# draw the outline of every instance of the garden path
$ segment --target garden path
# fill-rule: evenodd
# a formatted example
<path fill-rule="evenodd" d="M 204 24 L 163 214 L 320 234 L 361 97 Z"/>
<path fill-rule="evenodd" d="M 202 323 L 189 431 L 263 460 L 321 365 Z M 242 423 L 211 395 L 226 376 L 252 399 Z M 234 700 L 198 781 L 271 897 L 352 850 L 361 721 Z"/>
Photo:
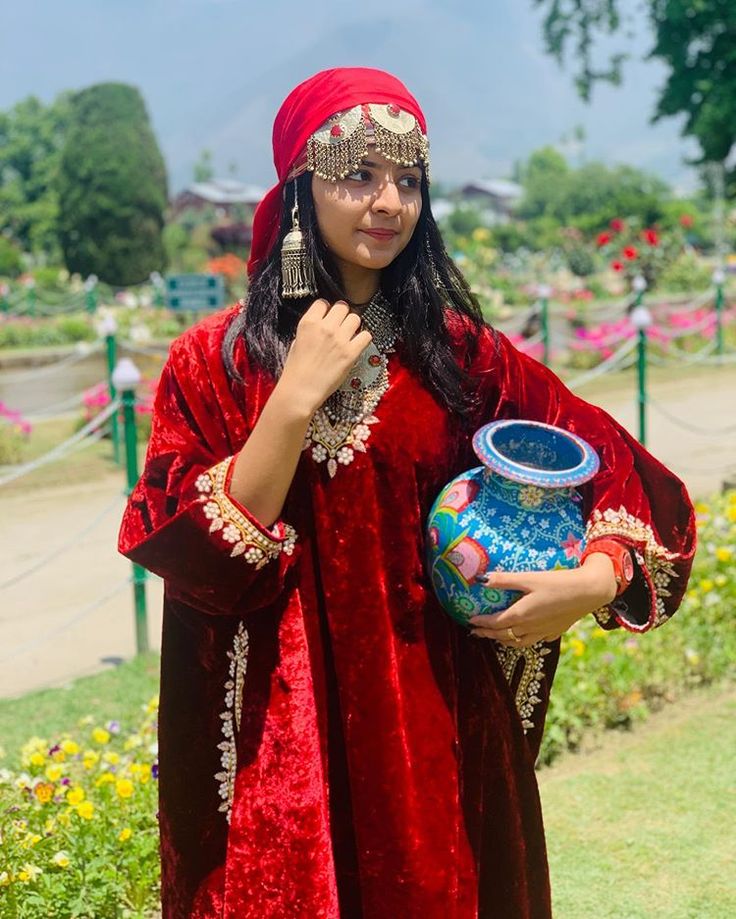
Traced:
<path fill-rule="evenodd" d="M 87 526 L 117 498 L 117 502 L 95 529 L 78 539 L 67 551 L 24 579 L 0 591 L 0 697 L 12 697 L 34 689 L 67 683 L 72 678 L 103 669 L 134 654 L 134 624 L 131 586 L 127 585 L 93 610 L 89 606 L 121 583 L 130 573 L 130 564 L 115 551 L 117 529 L 123 505 L 121 476 L 110 476 L 81 485 L 0 493 L 0 518 L 3 522 L 3 550 L 0 554 L 0 586 Z M 652 374 L 652 396 L 669 412 L 697 428 L 734 428 L 724 436 L 704 436 L 675 426 L 653 408 L 650 414 L 649 447 L 655 455 L 684 478 L 695 497 L 718 491 L 727 475 L 736 483 L 736 366 L 663 375 Z M 603 406 L 632 431 L 636 430 L 636 408 L 632 396 L 633 382 L 630 376 L 625 379 L 605 378 L 583 390 L 580 395 Z M 160 646 L 162 587 L 156 579 L 148 582 L 149 636 L 152 649 Z"/>

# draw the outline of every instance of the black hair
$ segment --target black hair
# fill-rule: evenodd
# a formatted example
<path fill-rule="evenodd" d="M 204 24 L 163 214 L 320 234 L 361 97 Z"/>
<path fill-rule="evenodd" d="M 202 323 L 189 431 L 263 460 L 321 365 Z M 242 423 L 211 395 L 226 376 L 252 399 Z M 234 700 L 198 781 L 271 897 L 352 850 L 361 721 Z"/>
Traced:
<path fill-rule="evenodd" d="M 466 420 L 471 416 L 475 401 L 467 368 L 475 355 L 483 320 L 480 306 L 463 275 L 448 254 L 431 210 L 427 181 L 423 171 L 421 183 L 422 207 L 417 225 L 407 246 L 381 273 L 380 287 L 400 325 L 403 352 L 408 365 L 451 412 Z M 233 354 L 236 341 L 244 337 L 249 360 L 277 378 L 281 371 L 299 319 L 316 297 L 284 300 L 281 296 L 281 242 L 291 227 L 291 214 L 296 189 L 299 206 L 299 220 L 309 255 L 313 263 L 318 296 L 331 303 L 346 298 L 340 284 L 340 273 L 319 232 L 311 189 L 312 172 L 305 172 L 286 186 L 277 243 L 256 269 L 249 288 L 245 309 L 238 312 L 228 328 L 222 347 L 223 360 L 230 379 L 244 382 L 235 365 Z M 453 313 L 462 322 L 465 338 L 465 359 L 462 367 L 456 358 L 447 324 Z"/>

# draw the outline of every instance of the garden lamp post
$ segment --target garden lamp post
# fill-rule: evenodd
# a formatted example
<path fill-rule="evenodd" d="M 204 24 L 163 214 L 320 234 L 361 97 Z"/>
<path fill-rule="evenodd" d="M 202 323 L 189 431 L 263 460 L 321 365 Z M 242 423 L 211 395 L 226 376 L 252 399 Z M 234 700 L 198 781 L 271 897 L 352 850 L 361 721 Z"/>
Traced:
<path fill-rule="evenodd" d="M 633 279 L 632 286 L 636 294 L 635 304 L 630 316 L 630 320 L 637 331 L 638 339 L 638 359 L 637 363 L 638 371 L 638 400 L 639 440 L 642 445 L 646 446 L 646 406 L 647 330 L 653 320 L 650 311 L 643 303 L 643 296 L 648 284 L 643 276 L 638 276 Z"/>
<path fill-rule="evenodd" d="M 135 411 L 135 390 L 141 379 L 141 373 L 130 358 L 122 358 L 117 363 L 112 375 L 112 382 L 116 391 L 121 393 L 123 407 L 127 477 L 126 495 L 130 495 L 138 479 L 137 442 Z M 135 618 L 136 646 L 138 655 L 149 650 L 145 583 L 146 575 L 145 568 L 133 562 L 133 583 Z"/>
<path fill-rule="evenodd" d="M 546 284 L 540 284 L 538 288 L 538 293 L 541 303 L 541 329 L 543 345 L 543 363 L 548 367 L 550 360 L 550 344 L 549 321 L 549 300 L 553 291 L 550 286 Z"/>
<path fill-rule="evenodd" d="M 713 272 L 712 280 L 716 288 L 715 301 L 716 323 L 716 354 L 720 357 L 723 353 L 724 347 L 723 324 L 724 293 L 725 273 L 720 267 Z"/>
<path fill-rule="evenodd" d="M 113 315 L 105 315 L 97 326 L 98 334 L 105 338 L 108 374 L 108 388 L 111 401 L 115 400 L 117 391 L 113 381 L 113 375 L 117 360 L 117 344 L 116 339 L 117 323 Z M 113 447 L 113 457 L 116 465 L 121 465 L 121 457 L 118 412 L 114 412 L 111 417 L 111 432 Z"/>

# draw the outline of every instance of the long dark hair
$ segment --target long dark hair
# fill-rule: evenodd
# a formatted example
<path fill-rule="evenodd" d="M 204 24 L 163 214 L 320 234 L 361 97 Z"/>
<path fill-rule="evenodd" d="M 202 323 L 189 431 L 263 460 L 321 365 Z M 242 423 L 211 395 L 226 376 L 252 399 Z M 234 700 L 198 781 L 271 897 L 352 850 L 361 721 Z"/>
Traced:
<path fill-rule="evenodd" d="M 475 355 L 483 320 L 479 304 L 462 274 L 448 254 L 432 214 L 426 177 L 423 173 L 421 184 L 422 208 L 416 228 L 407 246 L 381 274 L 381 291 L 388 301 L 402 329 L 402 342 L 407 363 L 450 410 L 464 420 L 471 415 L 475 402 L 467 368 Z M 340 285 L 338 268 L 319 233 L 311 189 L 312 173 L 307 171 L 286 185 L 278 241 L 253 275 L 248 293 L 246 308 L 238 313 L 228 328 L 222 347 L 223 362 L 230 377 L 242 383 L 233 355 L 236 341 L 243 336 L 250 360 L 277 378 L 281 371 L 298 322 L 314 298 L 281 299 L 281 241 L 290 229 L 295 190 L 298 196 L 300 224 L 314 268 L 319 296 L 331 303 L 346 297 Z M 453 314 L 461 321 L 466 341 L 464 367 L 457 362 L 447 324 Z"/>

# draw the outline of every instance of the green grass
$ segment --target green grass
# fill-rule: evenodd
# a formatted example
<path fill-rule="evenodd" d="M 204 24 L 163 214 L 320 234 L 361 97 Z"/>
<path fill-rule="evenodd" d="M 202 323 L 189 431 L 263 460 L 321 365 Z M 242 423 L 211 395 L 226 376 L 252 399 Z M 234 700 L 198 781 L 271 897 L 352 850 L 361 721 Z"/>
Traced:
<path fill-rule="evenodd" d="M 609 733 L 600 749 L 592 753 L 566 757 L 540 774 L 556 919 L 728 919 L 736 915 L 736 765 L 736 689 L 693 692 L 675 707 L 668 707 L 629 734 Z"/>
<path fill-rule="evenodd" d="M 33 734 L 51 740 L 66 730 L 75 734 L 78 720 L 90 714 L 101 727 L 109 720 L 119 720 L 124 731 L 138 724 L 141 718 L 141 707 L 158 691 L 159 677 L 159 654 L 151 652 L 126 662 L 111 670 L 76 680 L 65 687 L 29 693 L 16 699 L 0 699 L 0 740 L 7 756 L 2 764 L 12 769 L 18 767 L 20 746 Z"/>
<path fill-rule="evenodd" d="M 631 732 L 608 731 L 598 749 L 577 755 L 569 754 L 539 772 L 552 877 L 555 919 L 729 919 L 736 914 L 736 836 L 733 830 L 736 819 L 736 689 L 728 684 L 690 693 L 676 705 L 667 707 Z M 66 688 L 31 693 L 16 700 L 0 700 L 0 733 L 7 755 L 2 765 L 17 767 L 17 750 L 33 733 L 51 739 L 67 728 L 73 732 L 79 719 L 91 714 L 99 725 L 115 718 L 125 729 L 139 721 L 141 706 L 157 691 L 159 658 L 154 652 L 101 674 L 79 679 Z"/>

